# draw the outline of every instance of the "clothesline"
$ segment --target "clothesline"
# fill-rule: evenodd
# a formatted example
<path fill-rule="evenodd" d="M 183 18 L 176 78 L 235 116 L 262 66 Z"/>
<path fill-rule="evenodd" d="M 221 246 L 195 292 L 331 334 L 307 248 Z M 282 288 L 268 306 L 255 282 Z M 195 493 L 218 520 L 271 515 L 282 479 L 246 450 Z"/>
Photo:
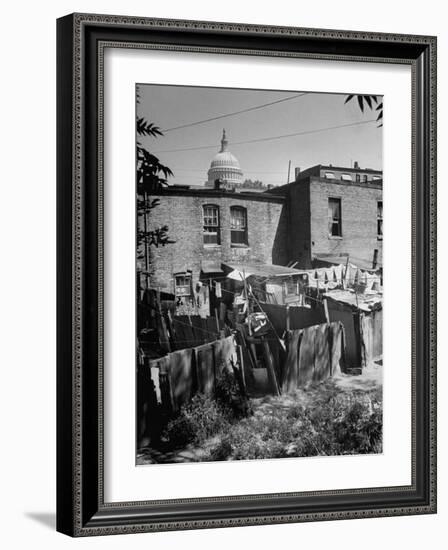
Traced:
<path fill-rule="evenodd" d="M 178 323 L 194 330 L 198 330 L 213 336 L 216 337 L 218 334 L 218 332 L 211 332 L 201 327 L 192 325 L 193 324 L 186 323 L 182 321 L 177 318 L 173 318 L 173 323 Z M 158 313 L 160 313 L 157 308 L 156 308 L 150 304 L 143 304 Z"/>

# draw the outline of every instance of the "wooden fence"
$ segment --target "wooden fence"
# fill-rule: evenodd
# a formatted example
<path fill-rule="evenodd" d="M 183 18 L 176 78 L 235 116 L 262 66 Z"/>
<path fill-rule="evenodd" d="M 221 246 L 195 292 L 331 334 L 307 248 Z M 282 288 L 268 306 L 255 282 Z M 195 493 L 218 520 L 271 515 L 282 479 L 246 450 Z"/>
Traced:
<path fill-rule="evenodd" d="M 214 395 L 218 378 L 225 369 L 234 375 L 234 369 L 240 370 L 243 379 L 241 354 L 233 336 L 231 336 L 191 348 L 174 351 L 161 358 L 150 360 L 139 368 L 146 370 L 146 375 L 150 377 L 154 387 L 155 399 L 165 410 L 175 413 L 185 404 L 189 402 L 195 393 L 199 393 L 210 396 Z"/>
<path fill-rule="evenodd" d="M 287 356 L 282 379 L 282 392 L 289 393 L 311 382 L 318 382 L 330 377 L 340 371 L 342 362 L 342 370 L 344 367 L 345 347 L 344 328 L 341 322 L 333 322 L 313 326 L 303 329 L 288 331 L 286 340 L 287 344 Z"/>

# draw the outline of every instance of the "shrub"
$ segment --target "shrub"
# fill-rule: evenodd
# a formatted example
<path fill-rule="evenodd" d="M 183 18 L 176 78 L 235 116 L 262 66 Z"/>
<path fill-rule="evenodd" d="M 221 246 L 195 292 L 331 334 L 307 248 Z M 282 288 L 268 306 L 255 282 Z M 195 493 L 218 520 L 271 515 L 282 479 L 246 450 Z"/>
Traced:
<path fill-rule="evenodd" d="M 190 403 L 182 407 L 178 416 L 169 422 L 164 433 L 164 437 L 168 439 L 170 446 L 175 447 L 180 447 L 190 443 L 200 444 L 220 431 L 228 428 L 230 420 L 230 416 L 227 410 L 223 407 L 217 401 L 203 395 L 198 394 L 193 397 Z"/>
<path fill-rule="evenodd" d="M 382 451 L 382 412 L 379 407 L 371 412 L 361 403 L 354 403 L 349 409 L 343 419 L 335 425 L 335 435 L 343 453 L 377 453 Z"/>
<path fill-rule="evenodd" d="M 238 373 L 232 373 L 228 370 L 225 367 L 216 381 L 215 397 L 222 406 L 228 409 L 233 418 L 236 419 L 242 418 L 252 414 L 252 409 L 247 395 L 242 392 L 237 379 Z"/>
<path fill-rule="evenodd" d="M 191 443 L 198 445 L 202 444 L 205 440 L 229 429 L 231 423 L 252 413 L 248 396 L 242 394 L 235 374 L 224 369 L 216 382 L 215 398 L 207 397 L 200 394 L 195 395 L 191 401 L 182 407 L 178 415 L 167 424 L 163 437 L 167 441 L 167 445 L 172 448 L 178 448 Z"/>
<path fill-rule="evenodd" d="M 330 391 L 328 396 L 315 400 L 312 406 L 306 408 L 299 403 L 284 409 L 279 405 L 267 410 L 258 410 L 252 417 L 244 419 L 230 426 L 227 433 L 220 433 L 220 439 L 209 452 L 207 460 L 239 460 L 288 457 L 296 457 L 381 452 L 382 446 L 382 425 L 381 396 L 377 391 L 370 394 L 347 392 L 336 394 Z"/>

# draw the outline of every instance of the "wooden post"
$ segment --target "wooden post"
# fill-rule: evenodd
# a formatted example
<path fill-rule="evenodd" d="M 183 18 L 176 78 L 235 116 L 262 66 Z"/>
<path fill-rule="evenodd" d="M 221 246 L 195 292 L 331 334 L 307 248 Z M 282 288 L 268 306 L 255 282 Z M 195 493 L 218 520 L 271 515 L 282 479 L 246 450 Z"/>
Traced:
<path fill-rule="evenodd" d="M 247 317 L 249 318 L 250 312 L 250 305 L 248 293 L 246 278 L 245 274 L 245 270 L 243 268 L 243 283 L 245 298 L 247 306 Z M 248 318 L 248 332 L 250 336 L 252 335 L 252 331 L 250 321 Z"/>
<path fill-rule="evenodd" d="M 290 329 L 290 306 L 288 305 L 286 305 L 286 330 L 289 331 Z"/>
<path fill-rule="evenodd" d="M 374 249 L 372 264 L 372 269 L 376 270 L 378 261 L 378 249 Z"/>
<path fill-rule="evenodd" d="M 265 338 L 261 339 L 262 345 L 267 367 L 268 379 L 272 388 L 274 395 L 278 396 L 280 395 L 280 391 L 275 370 L 273 361 L 268 342 L 264 339 Z"/>
<path fill-rule="evenodd" d="M 349 262 L 349 256 L 347 256 L 347 258 L 345 270 L 344 274 L 342 278 L 342 286 L 344 290 L 346 287 L 345 283 L 346 283 L 347 274 Z"/>
<path fill-rule="evenodd" d="M 244 367 L 244 361 L 242 347 L 241 345 L 237 345 L 237 350 L 239 361 L 241 378 L 244 390 L 245 393 L 246 391 L 246 385 Z"/>
<path fill-rule="evenodd" d="M 330 319 L 329 315 L 327 298 L 323 298 L 324 313 L 325 315 L 327 325 L 328 324 L 330 324 Z"/>
<path fill-rule="evenodd" d="M 156 302 L 157 316 L 156 320 L 160 343 L 163 350 L 167 352 L 171 352 L 171 348 L 169 338 L 169 334 L 167 329 L 166 322 L 161 309 L 160 291 L 158 288 L 155 295 L 156 297 Z"/>
<path fill-rule="evenodd" d="M 215 317 L 216 325 L 217 335 L 219 338 L 220 334 L 220 326 L 219 322 L 218 311 L 216 307 L 215 309 Z"/>

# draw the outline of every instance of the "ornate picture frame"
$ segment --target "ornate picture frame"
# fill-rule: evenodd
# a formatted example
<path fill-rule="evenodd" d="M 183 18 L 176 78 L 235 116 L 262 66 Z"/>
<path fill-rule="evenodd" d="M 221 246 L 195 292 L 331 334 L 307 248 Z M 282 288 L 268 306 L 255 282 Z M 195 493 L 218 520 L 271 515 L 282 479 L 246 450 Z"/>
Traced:
<path fill-rule="evenodd" d="M 223 23 L 85 14 L 73 14 L 57 20 L 57 157 L 58 304 L 57 431 L 57 530 L 71 536 L 83 536 L 280 523 L 436 513 L 436 37 Z M 412 75 L 412 194 L 412 362 L 412 457 L 411 485 L 330 490 L 153 500 L 149 489 L 145 501 L 106 502 L 104 496 L 104 332 L 104 191 L 103 170 L 104 156 L 104 52 L 107 47 L 228 54 L 388 64 L 393 63 L 411 66 Z"/>

